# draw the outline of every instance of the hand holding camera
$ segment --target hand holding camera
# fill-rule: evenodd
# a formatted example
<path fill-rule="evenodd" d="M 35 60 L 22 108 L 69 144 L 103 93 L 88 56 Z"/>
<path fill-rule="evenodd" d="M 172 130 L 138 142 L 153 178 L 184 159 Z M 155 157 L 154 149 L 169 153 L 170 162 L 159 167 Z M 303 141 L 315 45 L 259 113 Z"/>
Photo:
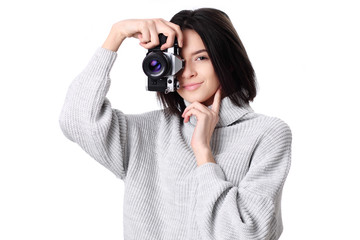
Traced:
<path fill-rule="evenodd" d="M 183 41 L 183 37 L 182 32 L 179 26 L 173 23 L 167 21 L 163 19 L 128 19 L 117 22 L 113 25 L 109 34 L 107 38 L 102 47 L 113 51 L 117 51 L 121 44 L 124 39 L 132 37 L 140 39 L 140 45 L 146 49 L 150 49 L 155 47 L 159 45 L 160 43 L 158 35 L 161 33 L 167 36 L 166 43 L 162 45 L 161 50 L 164 50 L 173 46 L 175 38 L 176 37 L 178 41 L 179 47 L 182 47 Z"/>
<path fill-rule="evenodd" d="M 184 63 L 180 56 L 180 49 L 183 44 L 183 35 L 179 26 L 163 19 L 129 19 L 114 23 L 107 38 L 102 47 L 116 52 L 125 38 L 131 38 L 129 37 L 139 38 L 141 46 L 149 50 L 143 62 L 143 69 L 148 78 L 146 90 L 163 92 L 167 93 L 175 91 L 180 87 L 175 75 L 183 68 Z"/>

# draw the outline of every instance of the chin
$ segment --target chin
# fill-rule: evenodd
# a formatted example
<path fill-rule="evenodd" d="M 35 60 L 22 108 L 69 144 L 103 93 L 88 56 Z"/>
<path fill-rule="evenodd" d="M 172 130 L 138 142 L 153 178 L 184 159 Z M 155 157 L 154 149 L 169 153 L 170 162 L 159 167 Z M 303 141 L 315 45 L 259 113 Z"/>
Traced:
<path fill-rule="evenodd" d="M 207 100 L 211 98 L 211 94 L 210 97 L 206 92 L 202 91 L 197 92 L 195 91 L 191 92 L 181 92 L 181 94 L 178 92 L 181 97 L 187 101 L 192 103 L 194 102 L 198 102 L 203 103 L 207 101 Z"/>
<path fill-rule="evenodd" d="M 198 98 L 194 97 L 192 98 L 188 98 L 187 101 L 193 103 L 193 102 L 197 102 L 201 103 L 205 105 L 204 102 L 205 102 L 210 98 Z"/>

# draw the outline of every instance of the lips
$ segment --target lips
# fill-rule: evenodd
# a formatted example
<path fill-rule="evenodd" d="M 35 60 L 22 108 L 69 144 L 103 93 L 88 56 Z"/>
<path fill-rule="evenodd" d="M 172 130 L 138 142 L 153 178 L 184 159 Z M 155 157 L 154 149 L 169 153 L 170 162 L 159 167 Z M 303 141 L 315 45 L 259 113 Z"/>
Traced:
<path fill-rule="evenodd" d="M 200 88 L 200 86 L 203 82 L 199 83 L 194 83 L 185 85 L 182 87 L 188 90 L 194 90 L 198 88 L 199 86 Z"/>

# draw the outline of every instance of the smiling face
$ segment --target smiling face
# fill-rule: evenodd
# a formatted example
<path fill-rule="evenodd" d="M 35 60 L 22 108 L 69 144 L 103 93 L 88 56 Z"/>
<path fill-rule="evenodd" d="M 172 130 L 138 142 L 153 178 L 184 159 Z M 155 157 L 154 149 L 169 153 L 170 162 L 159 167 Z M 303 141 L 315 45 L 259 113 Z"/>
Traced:
<path fill-rule="evenodd" d="M 211 61 L 201 38 L 194 30 L 187 29 L 183 31 L 184 40 L 180 55 L 185 61 L 184 69 L 178 73 L 177 78 L 180 84 L 180 87 L 177 91 L 179 95 L 187 101 L 193 103 L 191 102 L 197 101 L 207 106 L 212 105 L 213 100 L 215 93 L 220 86 L 218 78 L 215 72 Z"/>

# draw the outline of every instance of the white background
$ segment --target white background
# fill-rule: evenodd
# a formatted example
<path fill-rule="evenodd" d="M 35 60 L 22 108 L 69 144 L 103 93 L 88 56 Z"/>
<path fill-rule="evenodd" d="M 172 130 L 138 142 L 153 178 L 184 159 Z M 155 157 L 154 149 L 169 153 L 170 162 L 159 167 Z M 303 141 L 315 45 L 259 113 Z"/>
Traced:
<path fill-rule="evenodd" d="M 282 204 L 284 230 L 281 240 L 324 239 L 360 239 L 359 226 L 360 206 L 359 185 L 360 181 L 359 126 L 359 64 L 360 48 L 359 25 L 360 21 L 359 8 L 354 1 L 196 1 L 154 1 L 77 0 L 47 1 L 34 0 L 30 1 L 2 1 L 0 5 L 0 142 L 0 239 L 54 239 L 123 239 L 123 218 L 122 214 L 124 183 L 85 153 L 79 146 L 65 138 L 57 122 L 67 90 L 73 78 L 82 71 L 96 50 L 105 40 L 113 23 L 126 18 L 145 18 L 160 17 L 168 20 L 180 10 L 202 7 L 214 7 L 225 11 L 231 18 L 244 44 L 257 75 L 259 86 L 258 95 L 251 105 L 256 112 L 281 118 L 291 126 L 293 137 L 292 166 L 284 188 Z M 127 113 L 141 113 L 160 108 L 154 93 L 145 91 L 146 78 L 141 69 L 141 64 L 146 51 L 138 45 L 138 39 L 127 39 L 121 47 L 111 73 L 112 83 L 108 96 L 113 106 Z"/>

